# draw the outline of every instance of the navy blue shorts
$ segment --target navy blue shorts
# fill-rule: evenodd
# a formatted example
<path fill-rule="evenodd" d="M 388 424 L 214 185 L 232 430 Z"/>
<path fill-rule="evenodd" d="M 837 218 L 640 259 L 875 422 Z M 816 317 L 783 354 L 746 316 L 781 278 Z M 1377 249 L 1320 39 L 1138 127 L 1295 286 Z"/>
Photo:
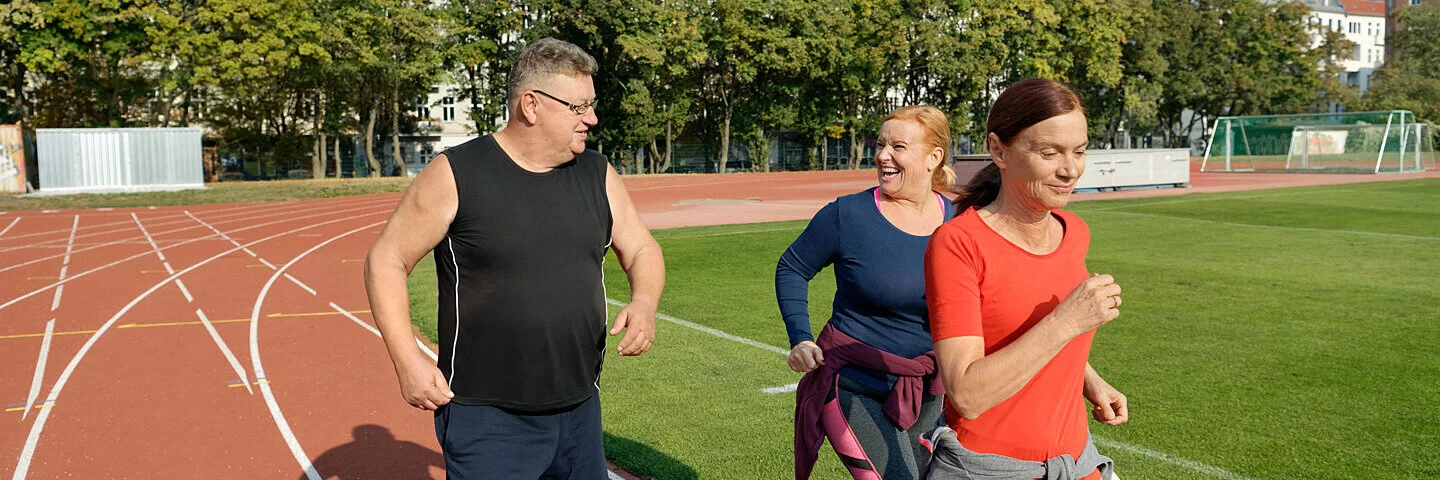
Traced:
<path fill-rule="evenodd" d="M 591 480 L 608 478 L 604 454 L 599 397 L 598 393 L 576 406 L 539 413 L 528 413 L 488 406 L 475 406 L 450 403 L 437 410 L 434 417 L 437 437 L 442 448 L 448 480 L 482 479 L 560 479 Z"/>

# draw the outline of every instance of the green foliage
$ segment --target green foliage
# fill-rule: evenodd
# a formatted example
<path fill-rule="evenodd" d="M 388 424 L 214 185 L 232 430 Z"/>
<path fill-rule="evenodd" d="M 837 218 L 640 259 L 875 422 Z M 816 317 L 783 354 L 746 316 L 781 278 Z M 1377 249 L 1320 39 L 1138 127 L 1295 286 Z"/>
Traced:
<path fill-rule="evenodd" d="M 1440 124 L 1440 4 L 1429 3 L 1421 5 L 1405 7 L 1396 12 L 1395 19 L 1405 27 L 1389 36 L 1391 49 L 1389 61 L 1377 74 L 1371 88 L 1362 100 L 1363 108 L 1375 110 L 1403 109 L 1413 111 L 1422 122 L 1429 122 L 1432 126 Z M 1430 133 L 1440 140 L 1440 134 L 1432 129 Z"/>
<path fill-rule="evenodd" d="M 477 133 L 491 133 L 505 113 L 507 71 L 517 50 L 537 38 L 551 35 L 580 45 L 599 60 L 596 144 L 630 171 L 661 171 L 670 161 L 664 154 L 680 137 L 728 157 L 731 143 L 745 144 L 762 159 L 774 134 L 791 130 L 814 149 L 826 138 L 846 139 L 854 148 L 874 134 L 883 115 L 903 104 L 933 104 L 951 116 L 953 134 L 980 138 L 993 96 L 1014 81 L 1035 77 L 1059 79 L 1077 89 L 1089 108 L 1092 138 L 1101 146 L 1112 144 L 1120 132 L 1185 137 L 1198 122 L 1178 126 L 1187 110 L 1197 119 L 1226 115 L 1295 113 L 1333 102 L 1353 103 L 1354 91 L 1339 80 L 1339 58 L 1350 57 L 1353 46 L 1342 34 L 1308 24 L 1309 7 L 1296 1 L 1214 0 L 717 0 L 698 2 L 671 0 L 457 0 L 436 3 L 419 0 L 110 0 L 14 0 L 0 7 L 0 121 L 27 119 L 36 126 L 170 126 L 204 122 L 235 151 L 269 151 L 260 157 L 303 157 L 312 135 L 358 135 L 368 142 L 418 130 L 409 113 L 438 82 L 454 84 L 460 98 L 469 101 Z M 1438 67 L 1432 6 L 1401 9 L 1411 28 L 1396 34 L 1392 45 L 1414 59 L 1405 67 L 1386 68 L 1369 103 L 1413 100 L 1417 112 L 1436 104 L 1428 95 Z"/>

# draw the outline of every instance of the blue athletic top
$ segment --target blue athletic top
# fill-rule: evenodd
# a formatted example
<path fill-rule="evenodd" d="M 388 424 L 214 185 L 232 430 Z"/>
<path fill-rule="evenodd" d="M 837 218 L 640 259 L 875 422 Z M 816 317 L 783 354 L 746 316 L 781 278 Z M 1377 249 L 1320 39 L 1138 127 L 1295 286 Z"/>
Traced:
<path fill-rule="evenodd" d="M 813 341 L 808 310 L 808 281 L 827 266 L 834 265 L 836 287 L 830 323 L 844 333 L 873 347 L 902 357 L 913 358 L 933 349 L 925 299 L 924 254 L 930 237 L 911 235 L 894 226 L 879 211 L 875 188 L 842 197 L 822 208 L 779 259 L 775 274 L 776 295 L 792 347 L 803 341 Z M 894 384 L 894 376 L 857 367 L 847 367 L 839 373 L 876 390 L 888 391 Z M 954 216 L 954 205 L 936 193 L 936 200 L 944 205 L 946 221 Z"/>

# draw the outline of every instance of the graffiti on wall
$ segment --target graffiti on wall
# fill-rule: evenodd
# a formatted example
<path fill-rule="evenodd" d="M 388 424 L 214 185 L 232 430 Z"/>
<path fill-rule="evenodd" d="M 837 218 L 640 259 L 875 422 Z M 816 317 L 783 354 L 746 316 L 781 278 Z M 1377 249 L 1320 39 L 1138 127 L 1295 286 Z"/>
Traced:
<path fill-rule="evenodd" d="M 19 125 L 0 125 L 0 193 L 26 193 L 25 161 L 23 134 Z"/>

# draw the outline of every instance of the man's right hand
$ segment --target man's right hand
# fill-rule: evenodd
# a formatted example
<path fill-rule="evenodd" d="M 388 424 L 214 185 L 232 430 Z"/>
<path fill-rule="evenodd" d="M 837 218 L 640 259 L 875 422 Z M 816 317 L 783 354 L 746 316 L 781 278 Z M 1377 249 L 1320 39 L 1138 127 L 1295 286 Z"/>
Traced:
<path fill-rule="evenodd" d="M 402 396 L 410 405 L 424 410 L 435 411 L 441 406 L 448 404 L 454 395 L 440 369 L 430 362 L 423 360 L 397 363 L 397 374 L 400 384 Z"/>
<path fill-rule="evenodd" d="M 824 361 L 822 349 L 812 341 L 807 340 L 799 343 L 794 346 L 787 360 L 788 365 L 795 371 L 801 373 L 806 373 L 813 370 L 819 366 L 824 365 Z"/>

